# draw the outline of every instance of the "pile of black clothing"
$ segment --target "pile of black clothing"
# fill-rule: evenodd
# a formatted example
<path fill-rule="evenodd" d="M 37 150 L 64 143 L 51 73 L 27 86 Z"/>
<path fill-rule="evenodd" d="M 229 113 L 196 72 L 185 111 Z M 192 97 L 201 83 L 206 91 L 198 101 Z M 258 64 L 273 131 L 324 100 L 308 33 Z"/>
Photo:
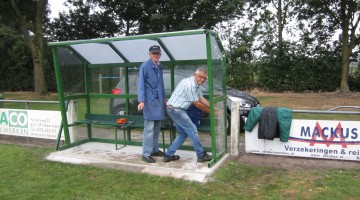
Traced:
<path fill-rule="evenodd" d="M 262 107 L 258 106 L 260 107 L 255 107 L 250 110 L 244 127 L 245 130 L 251 132 L 255 125 L 259 122 L 258 137 L 260 139 L 265 139 L 272 140 L 275 138 L 280 138 L 280 141 L 284 142 L 288 142 L 289 137 L 292 118 L 292 110 L 287 108 L 275 107 Z"/>

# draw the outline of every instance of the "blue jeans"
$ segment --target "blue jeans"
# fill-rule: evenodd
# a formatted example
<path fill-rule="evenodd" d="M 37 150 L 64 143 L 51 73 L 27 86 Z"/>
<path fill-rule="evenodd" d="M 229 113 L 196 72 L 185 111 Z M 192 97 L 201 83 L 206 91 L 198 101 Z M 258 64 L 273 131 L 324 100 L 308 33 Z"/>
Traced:
<path fill-rule="evenodd" d="M 175 151 L 183 144 L 188 136 L 191 141 L 194 149 L 197 155 L 197 157 L 201 157 L 204 155 L 204 151 L 202 146 L 199 141 L 197 128 L 193 123 L 190 118 L 187 114 L 185 110 L 174 108 L 167 108 L 167 112 L 170 117 L 173 121 L 175 125 L 178 134 L 172 144 L 168 149 L 166 156 L 170 156 L 174 155 Z"/>
<path fill-rule="evenodd" d="M 144 120 L 144 127 L 142 143 L 143 145 L 143 151 L 142 155 L 145 157 L 147 157 L 151 155 L 151 153 L 153 153 L 159 151 L 158 139 L 160 131 L 161 124 L 161 120 Z"/>

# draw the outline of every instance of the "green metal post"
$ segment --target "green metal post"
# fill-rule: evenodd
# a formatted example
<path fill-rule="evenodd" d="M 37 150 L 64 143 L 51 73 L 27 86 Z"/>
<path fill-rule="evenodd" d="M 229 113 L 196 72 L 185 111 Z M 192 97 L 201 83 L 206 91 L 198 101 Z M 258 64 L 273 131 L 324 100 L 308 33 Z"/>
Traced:
<path fill-rule="evenodd" d="M 70 138 L 69 134 L 68 123 L 66 113 L 66 109 L 64 97 L 63 88 L 61 71 L 59 68 L 58 56 L 57 47 L 52 47 L 52 51 L 54 63 L 55 73 L 58 91 L 59 100 L 60 108 L 62 119 L 63 128 L 64 130 L 65 144 L 70 144 Z"/>

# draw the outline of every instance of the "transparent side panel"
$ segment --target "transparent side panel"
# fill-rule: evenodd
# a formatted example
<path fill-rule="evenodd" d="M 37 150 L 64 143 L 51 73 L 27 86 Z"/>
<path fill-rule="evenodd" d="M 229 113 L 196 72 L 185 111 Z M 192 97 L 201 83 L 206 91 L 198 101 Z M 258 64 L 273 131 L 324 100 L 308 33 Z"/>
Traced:
<path fill-rule="evenodd" d="M 72 126 L 68 128 L 73 131 L 74 131 L 74 140 L 77 141 L 79 141 L 88 138 L 87 128 L 86 125 L 80 125 L 78 126 Z M 77 114 L 77 118 L 78 120 L 82 120 L 85 119 L 86 107 L 86 102 L 85 98 L 79 98 L 81 99 L 71 100 L 75 102 Z"/>
<path fill-rule="evenodd" d="M 137 109 L 137 93 L 138 77 L 139 67 L 129 67 L 127 77 L 126 79 L 126 68 L 118 68 L 112 69 L 115 71 L 108 70 L 106 77 L 101 73 L 102 79 L 102 83 L 92 84 L 95 92 L 97 87 L 102 88 L 102 94 L 111 94 L 118 95 L 120 98 L 111 98 L 110 100 L 108 113 L 112 114 L 127 115 L 125 114 L 136 115 L 142 115 Z M 127 101 L 128 101 L 129 113 L 126 112 Z M 92 76 L 96 77 L 96 73 Z M 133 96 L 127 96 L 131 94 Z"/>
<path fill-rule="evenodd" d="M 107 109 L 107 114 L 115 114 L 126 115 L 126 106 L 128 100 L 129 110 L 129 114 L 142 114 L 137 111 L 137 84 L 139 68 L 137 67 L 130 67 L 126 68 L 122 67 L 115 67 L 113 68 L 90 68 L 89 71 L 90 78 L 89 85 L 90 93 L 95 94 L 107 94 L 118 95 L 114 98 L 108 98 Z"/>
<path fill-rule="evenodd" d="M 214 101 L 215 101 L 214 105 L 214 109 L 219 110 L 221 114 L 215 117 L 216 121 L 215 125 L 216 147 L 216 151 L 218 155 L 226 151 L 226 147 L 227 129 L 229 124 L 226 120 L 227 111 L 226 104 L 226 93 L 225 68 L 223 60 L 224 56 L 220 49 L 219 45 L 215 39 L 215 37 L 211 36 L 211 43 L 212 61 L 213 89 Z"/>
<path fill-rule="evenodd" d="M 75 53 L 69 49 L 65 47 L 57 47 L 58 55 L 59 68 L 60 68 L 64 94 L 67 95 L 83 93 L 85 92 L 84 70 L 83 63 Z"/>
<path fill-rule="evenodd" d="M 175 83 L 175 87 L 182 79 L 187 78 L 193 76 L 198 67 L 202 67 L 207 70 L 208 70 L 207 66 L 205 65 L 177 65 L 174 67 L 174 71 L 175 77 L 174 75 Z M 200 88 L 203 93 L 203 95 L 207 97 L 209 93 L 208 82 L 208 80 L 206 80 L 200 87 Z"/>
<path fill-rule="evenodd" d="M 225 119 L 227 112 L 225 105 L 226 98 L 223 99 L 225 100 L 221 100 L 221 97 L 226 97 L 225 94 L 225 90 L 226 86 L 224 85 L 225 81 L 224 82 L 224 77 L 222 76 L 224 68 L 220 63 L 215 63 L 218 62 L 214 60 L 213 69 L 213 86 L 214 84 L 213 90 L 214 100 L 216 101 L 214 104 L 214 109 L 219 110 L 221 111 L 222 115 L 216 117 L 215 130 L 217 153 L 223 153 L 226 149 L 226 144 L 227 128 L 228 124 L 226 123 Z"/>
<path fill-rule="evenodd" d="M 78 98 L 80 99 L 73 100 L 71 101 L 76 101 L 77 117 L 79 119 L 85 119 L 86 107 L 86 99 L 84 98 Z"/>
<path fill-rule="evenodd" d="M 209 37 L 211 38 L 211 47 L 212 55 L 212 59 L 218 60 L 223 58 L 224 55 L 223 54 L 220 47 L 218 42 L 217 42 L 215 37 L 213 36 Z"/>
<path fill-rule="evenodd" d="M 225 95 L 226 86 L 225 83 L 225 76 L 226 76 L 225 72 L 225 68 L 223 60 L 224 56 L 220 49 L 220 48 L 217 42 L 214 37 L 215 36 L 211 36 L 211 42 L 212 62 L 212 70 L 214 85 L 213 90 L 214 88 L 214 97 L 223 96 Z"/>
<path fill-rule="evenodd" d="M 213 78 L 213 93 L 214 97 L 224 96 L 225 94 L 226 85 L 225 84 L 225 77 L 223 77 L 223 71 L 224 73 L 223 65 L 217 61 L 213 61 L 213 66 L 212 64 L 213 70 L 212 68 Z"/>
<path fill-rule="evenodd" d="M 117 67 L 113 68 L 90 68 L 89 71 L 90 78 L 89 85 L 89 92 L 91 93 L 104 94 L 111 94 L 112 90 L 116 88 L 116 85 L 124 79 L 125 81 L 124 73 L 125 75 L 125 68 Z"/>
<path fill-rule="evenodd" d="M 90 105 L 91 113 L 94 114 L 109 114 L 109 107 L 110 99 L 106 98 L 91 98 L 90 101 Z"/>

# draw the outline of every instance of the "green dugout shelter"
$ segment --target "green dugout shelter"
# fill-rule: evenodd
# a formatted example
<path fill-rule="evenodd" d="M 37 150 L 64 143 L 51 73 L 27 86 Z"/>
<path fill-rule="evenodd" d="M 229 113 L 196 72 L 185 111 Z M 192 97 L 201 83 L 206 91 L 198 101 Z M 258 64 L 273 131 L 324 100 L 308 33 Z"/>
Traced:
<path fill-rule="evenodd" d="M 200 140 L 207 151 L 212 153 L 214 159 L 209 162 L 209 167 L 220 159 L 227 152 L 226 115 L 226 86 L 225 82 L 226 64 L 224 49 L 216 33 L 209 30 L 202 29 L 194 30 L 141 35 L 120 37 L 58 42 L 52 42 L 48 44 L 52 49 L 62 120 L 62 130 L 59 134 L 57 150 L 61 150 L 91 141 L 128 145 L 141 145 L 141 141 L 136 141 L 130 137 L 135 130 L 142 131 L 141 122 L 126 126 L 116 126 L 116 118 L 121 117 L 129 119 L 141 119 L 141 113 L 136 113 L 132 111 L 137 98 L 136 79 L 140 64 L 149 59 L 148 52 L 150 46 L 159 45 L 163 51 L 160 61 L 164 70 L 164 83 L 166 87 L 166 96 L 169 97 L 179 81 L 181 73 L 191 77 L 200 65 L 208 70 L 208 79 L 204 84 L 202 89 L 205 96 L 210 101 L 211 111 L 210 116 L 203 116 L 202 123 L 199 134 L 203 134 L 201 138 L 208 138 L 211 142 L 206 145 Z M 67 103 L 72 100 L 76 103 L 77 120 L 69 123 L 67 115 Z M 115 129 L 116 138 L 103 138 L 97 132 L 102 129 L 111 129 Z M 77 141 L 71 141 L 69 130 L 74 127 L 82 127 L 83 133 L 78 132 L 80 136 Z M 122 102 L 123 108 L 122 112 L 114 111 L 111 104 L 116 101 Z M 214 108 L 224 111 L 222 116 L 214 116 Z M 119 83 L 123 83 L 120 93 L 113 92 Z M 64 134 L 64 143 L 60 147 L 59 142 L 61 134 Z M 173 132 L 174 128 L 164 129 L 162 133 Z M 121 134 L 124 129 L 124 138 L 117 139 L 117 134 Z M 164 148 L 171 144 L 171 140 L 163 143 Z M 192 150 L 192 146 L 183 146 L 183 149 Z M 98 120 L 94 118 L 101 116 Z"/>

